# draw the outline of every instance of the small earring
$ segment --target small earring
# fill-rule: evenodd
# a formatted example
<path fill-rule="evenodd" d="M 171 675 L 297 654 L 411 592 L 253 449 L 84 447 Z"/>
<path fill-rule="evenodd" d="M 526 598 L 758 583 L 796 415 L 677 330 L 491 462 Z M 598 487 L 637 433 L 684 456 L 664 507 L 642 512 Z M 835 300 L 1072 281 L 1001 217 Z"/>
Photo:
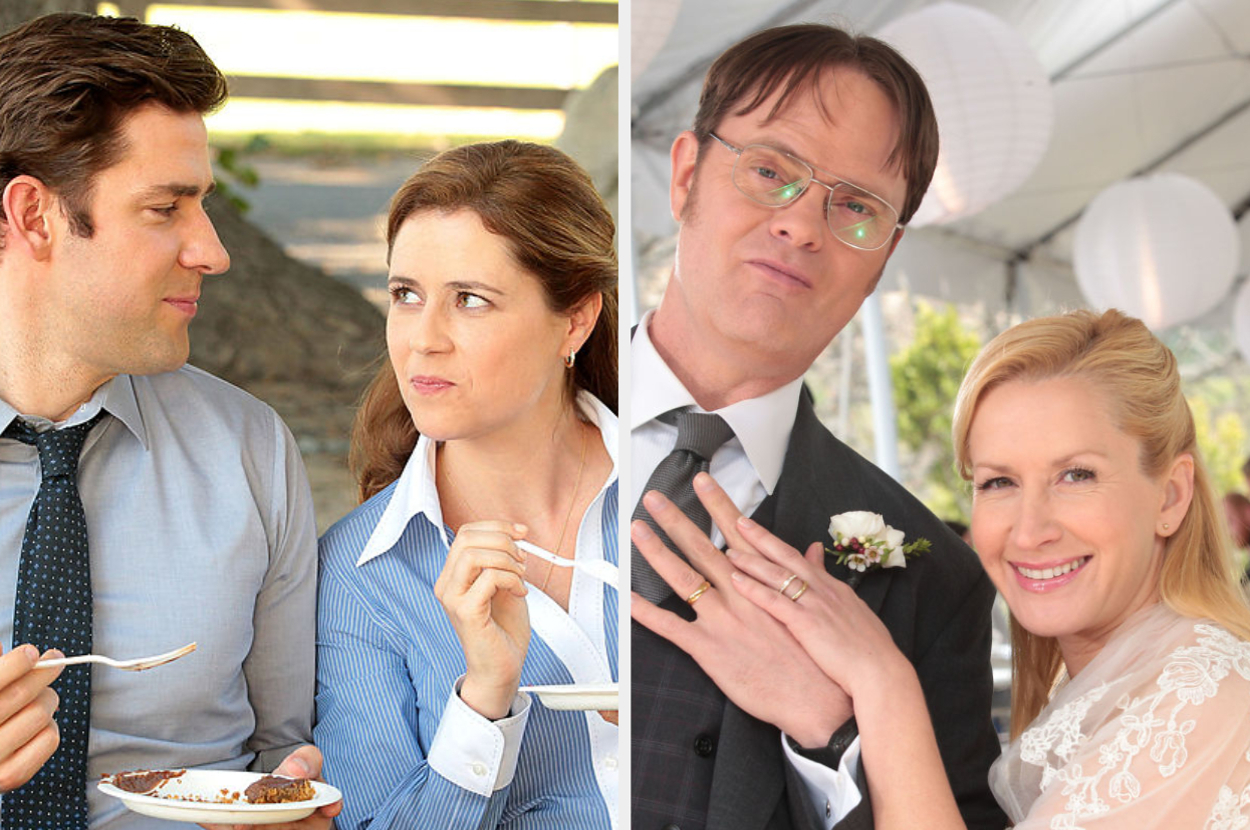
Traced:
<path fill-rule="evenodd" d="M 1166 523 L 1163 523 L 1162 528 L 1166 531 L 1170 529 L 1170 524 Z"/>
<path fill-rule="evenodd" d="M 574 365 L 576 352 L 574 349 L 570 348 L 569 354 L 563 359 L 565 365 L 567 369 L 572 369 Z"/>

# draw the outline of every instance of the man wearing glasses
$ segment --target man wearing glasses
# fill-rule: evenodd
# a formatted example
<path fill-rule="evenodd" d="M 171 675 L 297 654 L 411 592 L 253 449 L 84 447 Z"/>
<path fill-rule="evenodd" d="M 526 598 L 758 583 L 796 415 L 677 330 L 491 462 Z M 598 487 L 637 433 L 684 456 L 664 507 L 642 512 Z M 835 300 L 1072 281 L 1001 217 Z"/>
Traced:
<path fill-rule="evenodd" d="M 917 73 L 887 45 L 826 26 L 804 24 L 759 32 L 723 53 L 708 73 L 693 129 L 678 136 L 672 148 L 671 208 L 680 225 L 674 270 L 659 307 L 644 317 L 632 338 L 632 478 L 636 520 L 662 505 L 639 503 L 644 490 L 659 489 L 705 528 L 709 520 L 691 491 L 693 471 L 708 470 L 742 511 L 800 550 L 828 538 L 830 516 L 857 509 L 880 514 L 909 538 L 927 537 L 933 549 L 904 569 L 870 571 L 857 588 L 918 668 L 956 797 L 969 828 L 1001 828 L 1006 823 L 988 790 L 987 771 L 999 748 L 990 720 L 990 607 L 994 592 L 971 551 L 902 487 L 834 438 L 817 420 L 802 376 L 873 291 L 907 221 L 920 204 L 937 160 L 937 128 L 927 93 Z M 786 630 L 734 590 L 726 567 L 698 575 L 671 558 L 660 569 L 683 588 L 675 594 L 635 550 L 633 555 L 632 712 L 632 826 L 640 828 L 742 830 L 873 827 L 868 781 L 861 775 L 851 703 Z M 803 586 L 780 585 L 787 598 L 798 599 Z M 725 538 L 712 527 L 712 542 L 723 546 Z M 829 559 L 832 574 L 850 575 Z"/>

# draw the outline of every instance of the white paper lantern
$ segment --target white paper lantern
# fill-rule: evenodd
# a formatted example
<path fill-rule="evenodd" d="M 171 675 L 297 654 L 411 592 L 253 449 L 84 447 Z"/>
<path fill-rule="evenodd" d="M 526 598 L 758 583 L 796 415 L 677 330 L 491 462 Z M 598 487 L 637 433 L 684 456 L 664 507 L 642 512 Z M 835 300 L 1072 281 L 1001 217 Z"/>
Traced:
<path fill-rule="evenodd" d="M 1042 157 L 1050 139 L 1054 108 L 1053 95 L 1046 73 L 1024 38 L 1004 21 L 983 10 L 952 2 L 941 2 L 890 22 L 877 35 L 897 48 L 923 76 L 933 102 L 940 133 L 940 153 L 933 181 L 910 225 L 944 224 L 976 213 L 1010 194 L 1032 174 Z"/>
<path fill-rule="evenodd" d="M 631 80 L 636 81 L 659 52 L 670 34 L 681 6 L 681 0 L 636 0 L 631 4 L 630 59 Z"/>
<path fill-rule="evenodd" d="M 1120 181 L 1101 192 L 1088 204 L 1075 229 L 1073 265 L 1080 290 L 1094 308 L 1117 308 L 1139 318 L 1155 331 L 1202 316 L 1227 297 L 1240 257 L 1240 244 L 1235 223 L 1227 206 L 1204 184 L 1180 174 L 1166 173 Z"/>

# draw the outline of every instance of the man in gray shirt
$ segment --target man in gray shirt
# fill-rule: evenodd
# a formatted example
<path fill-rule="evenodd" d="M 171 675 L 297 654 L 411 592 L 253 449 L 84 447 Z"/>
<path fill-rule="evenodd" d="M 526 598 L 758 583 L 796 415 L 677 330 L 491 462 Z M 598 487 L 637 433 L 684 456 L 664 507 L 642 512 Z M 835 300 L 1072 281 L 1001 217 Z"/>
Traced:
<path fill-rule="evenodd" d="M 226 271 L 230 262 L 202 205 L 213 186 L 203 115 L 226 99 L 226 81 L 192 38 L 179 30 L 136 21 L 64 14 L 44 17 L 0 38 L 0 438 L 0 740 L 0 816 L 4 828 L 58 826 L 121 829 L 169 826 L 135 814 L 95 790 L 100 774 L 138 768 L 253 768 L 316 777 L 322 762 L 310 739 L 314 672 L 315 529 L 305 473 L 292 436 L 273 410 L 240 390 L 185 364 L 202 279 Z M 27 522 L 54 459 L 40 456 L 52 434 L 92 422 L 78 455 L 77 478 L 89 554 L 88 640 L 94 652 L 125 657 L 160 653 L 197 640 L 198 652 L 145 674 L 95 667 L 89 677 L 89 719 L 71 720 L 63 670 L 34 668 L 39 650 L 15 637 L 14 615 L 24 613 L 28 550 L 39 552 Z M 86 767 L 64 787 L 79 807 L 62 809 L 57 798 L 27 801 L 62 761 L 48 762 L 77 741 L 89 721 Z M 337 805 L 316 812 L 300 826 L 328 828 Z"/>

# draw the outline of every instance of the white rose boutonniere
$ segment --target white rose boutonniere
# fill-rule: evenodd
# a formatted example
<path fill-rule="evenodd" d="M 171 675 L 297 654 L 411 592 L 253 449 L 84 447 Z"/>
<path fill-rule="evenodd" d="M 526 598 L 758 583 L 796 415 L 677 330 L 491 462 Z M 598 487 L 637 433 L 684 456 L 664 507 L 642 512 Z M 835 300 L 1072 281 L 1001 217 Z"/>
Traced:
<path fill-rule="evenodd" d="M 827 552 L 837 557 L 837 562 L 861 573 L 878 568 L 905 567 L 907 558 L 913 558 L 929 550 L 931 546 L 929 540 L 922 537 L 904 545 L 904 533 L 887 525 L 881 515 L 865 511 L 853 511 L 831 516 L 829 532 L 834 542 L 833 548 L 826 548 Z"/>

